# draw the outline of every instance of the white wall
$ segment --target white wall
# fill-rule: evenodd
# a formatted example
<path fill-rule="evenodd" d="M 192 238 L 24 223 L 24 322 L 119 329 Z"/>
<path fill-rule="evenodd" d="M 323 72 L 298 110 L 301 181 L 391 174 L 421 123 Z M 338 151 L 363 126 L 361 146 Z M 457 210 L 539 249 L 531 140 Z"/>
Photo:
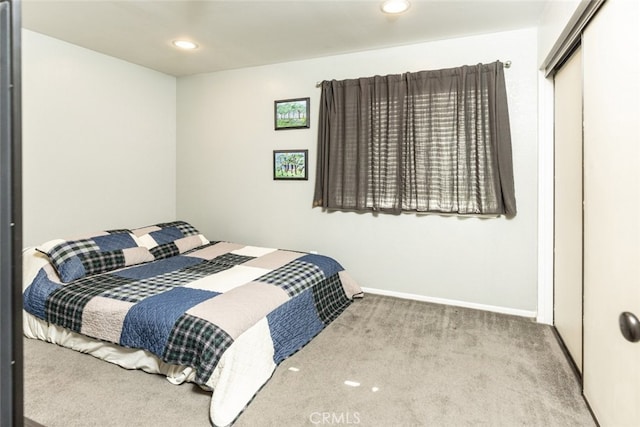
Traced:
<path fill-rule="evenodd" d="M 176 78 L 23 29 L 23 208 L 25 245 L 35 245 L 50 239 L 110 228 L 133 227 L 175 218 L 175 204 Z"/>
<path fill-rule="evenodd" d="M 177 97 L 177 217 L 191 221 L 210 238 L 324 253 L 337 258 L 362 286 L 523 314 L 535 314 L 537 295 L 537 30 L 527 29 L 345 55 L 178 78 Z M 398 216 L 334 212 L 330 213 L 311 207 L 315 174 L 318 103 L 320 92 L 315 83 L 325 79 L 340 79 L 444 68 L 498 60 L 513 62 L 506 75 L 513 143 L 515 180 L 518 214 L 514 219 L 484 219 L 405 214 Z M 312 129 L 273 131 L 273 100 L 311 96 Z M 302 182 L 272 181 L 272 153 L 273 149 L 310 149 L 310 180 Z"/>

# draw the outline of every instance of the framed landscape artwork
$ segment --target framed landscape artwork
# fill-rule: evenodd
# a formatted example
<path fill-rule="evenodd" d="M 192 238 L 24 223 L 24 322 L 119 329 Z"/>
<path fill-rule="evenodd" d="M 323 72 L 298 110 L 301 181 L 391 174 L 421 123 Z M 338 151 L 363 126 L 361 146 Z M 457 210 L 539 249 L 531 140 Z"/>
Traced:
<path fill-rule="evenodd" d="M 308 150 L 274 150 L 273 155 L 273 180 L 307 180 L 308 178 L 307 172 L 308 154 Z"/>
<path fill-rule="evenodd" d="M 274 103 L 274 116 L 275 130 L 310 128 L 310 98 L 306 98 L 301 98 L 281 100 L 276 100 Z"/>

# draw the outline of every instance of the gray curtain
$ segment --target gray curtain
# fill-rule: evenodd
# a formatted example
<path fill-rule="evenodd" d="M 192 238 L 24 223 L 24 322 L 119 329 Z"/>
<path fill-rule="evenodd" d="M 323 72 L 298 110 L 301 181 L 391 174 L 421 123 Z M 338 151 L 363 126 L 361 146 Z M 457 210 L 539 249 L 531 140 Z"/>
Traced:
<path fill-rule="evenodd" d="M 510 131 L 503 64 L 497 62 L 449 69 L 336 81 L 323 81 L 319 115 L 318 158 L 313 206 L 341 210 L 397 212 L 405 211 L 468 214 L 504 214 L 510 216 L 516 215 Z"/>

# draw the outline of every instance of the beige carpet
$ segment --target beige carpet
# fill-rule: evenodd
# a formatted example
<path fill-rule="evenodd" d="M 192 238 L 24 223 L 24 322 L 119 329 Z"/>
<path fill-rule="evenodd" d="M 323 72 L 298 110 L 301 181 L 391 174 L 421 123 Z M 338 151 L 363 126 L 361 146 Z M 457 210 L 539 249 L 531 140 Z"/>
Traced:
<path fill-rule="evenodd" d="M 595 426 L 580 393 L 579 386 L 550 328 L 521 318 L 486 312 L 371 295 L 352 306 L 305 348 L 281 364 L 272 378 L 236 422 L 235 427 L 327 425 L 393 426 Z M 46 426 L 209 426 L 208 412 L 210 395 L 191 385 L 173 386 L 160 376 L 125 370 L 97 359 L 49 344 L 27 339 L 25 343 L 25 416 Z"/>

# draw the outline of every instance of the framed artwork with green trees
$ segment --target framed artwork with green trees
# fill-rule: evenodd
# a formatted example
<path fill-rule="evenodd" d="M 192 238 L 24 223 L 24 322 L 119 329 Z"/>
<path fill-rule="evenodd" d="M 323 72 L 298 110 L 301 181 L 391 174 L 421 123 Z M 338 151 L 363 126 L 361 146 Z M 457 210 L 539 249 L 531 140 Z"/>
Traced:
<path fill-rule="evenodd" d="M 301 98 L 281 100 L 276 100 L 274 103 L 274 112 L 275 130 L 309 128 L 310 124 L 309 120 L 310 116 L 310 98 Z"/>
<path fill-rule="evenodd" d="M 273 180 L 307 180 L 308 176 L 307 172 L 308 150 L 274 150 L 273 155 Z"/>

